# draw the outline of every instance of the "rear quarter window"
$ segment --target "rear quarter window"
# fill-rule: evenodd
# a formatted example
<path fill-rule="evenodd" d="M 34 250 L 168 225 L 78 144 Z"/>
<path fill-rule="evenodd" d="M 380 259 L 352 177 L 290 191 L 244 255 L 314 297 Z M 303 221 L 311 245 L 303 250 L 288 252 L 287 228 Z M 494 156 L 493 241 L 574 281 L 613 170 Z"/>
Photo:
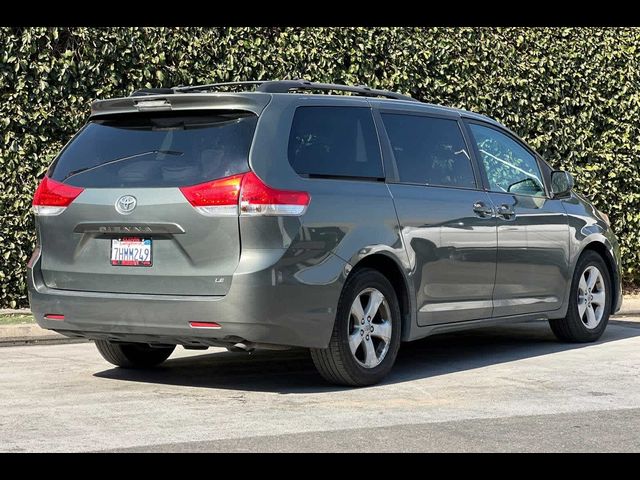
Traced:
<path fill-rule="evenodd" d="M 295 112 L 288 145 L 288 156 L 290 164 L 298 174 L 311 177 L 318 176 L 375 179 L 384 178 L 384 174 L 377 135 L 370 108 L 362 107 L 299 107 Z"/>
<path fill-rule="evenodd" d="M 173 187 L 193 185 L 248 171 L 248 156 L 258 118 L 254 115 L 243 112 L 217 113 L 205 112 L 199 113 L 195 112 L 187 115 L 132 114 L 127 116 L 91 120 L 61 153 L 50 169 L 49 176 L 55 180 L 80 187 L 91 188 L 145 187 Z"/>

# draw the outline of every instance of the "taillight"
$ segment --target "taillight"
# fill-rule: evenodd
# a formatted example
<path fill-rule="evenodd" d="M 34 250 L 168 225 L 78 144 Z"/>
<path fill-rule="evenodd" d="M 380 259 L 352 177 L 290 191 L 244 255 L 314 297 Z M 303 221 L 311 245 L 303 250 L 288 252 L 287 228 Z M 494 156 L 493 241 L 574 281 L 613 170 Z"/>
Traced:
<path fill-rule="evenodd" d="M 246 173 L 242 181 L 240 199 L 240 215 L 301 215 L 306 209 L 310 201 L 310 196 L 307 192 L 275 189 L 264 184 L 253 172 Z"/>
<path fill-rule="evenodd" d="M 240 174 L 197 185 L 179 188 L 185 197 L 198 212 L 206 216 L 236 216 L 238 213 L 238 202 L 241 182 L 244 175 Z"/>
<path fill-rule="evenodd" d="M 35 192 L 32 204 L 33 211 L 36 215 L 43 216 L 52 216 L 61 214 L 66 208 L 69 205 L 83 192 L 82 188 L 77 187 L 61 183 L 45 176 Z"/>
<path fill-rule="evenodd" d="M 310 202 L 310 196 L 307 192 L 275 189 L 266 185 L 252 172 L 228 177 L 198 185 L 180 188 L 186 199 L 202 214 L 208 216 L 234 216 L 239 214 L 244 216 L 273 215 L 277 216 L 286 215 L 299 215 L 303 214 Z"/>

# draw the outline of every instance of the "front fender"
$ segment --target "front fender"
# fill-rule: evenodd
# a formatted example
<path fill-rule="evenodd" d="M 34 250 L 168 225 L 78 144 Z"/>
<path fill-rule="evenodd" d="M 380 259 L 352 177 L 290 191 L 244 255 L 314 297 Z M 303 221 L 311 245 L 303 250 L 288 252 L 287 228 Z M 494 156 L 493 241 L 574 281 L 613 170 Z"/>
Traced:
<path fill-rule="evenodd" d="M 586 249 L 591 249 L 601 254 L 610 267 L 613 287 L 615 291 L 612 303 L 612 314 L 620 309 L 622 301 L 621 274 L 621 258 L 619 244 L 615 234 L 597 209 L 582 196 L 574 194 L 563 203 L 568 214 L 570 251 L 570 279 L 573 278 L 578 260 Z M 570 289 L 570 283 L 566 290 L 563 312 L 566 314 Z"/>

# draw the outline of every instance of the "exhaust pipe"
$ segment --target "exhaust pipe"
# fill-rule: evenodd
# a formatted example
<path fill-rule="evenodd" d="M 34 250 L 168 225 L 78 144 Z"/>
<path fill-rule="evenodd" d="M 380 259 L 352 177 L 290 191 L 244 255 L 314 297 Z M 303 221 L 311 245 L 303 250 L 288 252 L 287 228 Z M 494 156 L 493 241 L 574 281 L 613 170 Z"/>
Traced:
<path fill-rule="evenodd" d="M 227 347 L 228 351 L 235 352 L 243 352 L 250 353 L 257 349 L 264 350 L 288 350 L 292 347 L 287 346 L 264 343 L 256 343 L 248 341 L 241 341 Z"/>
<path fill-rule="evenodd" d="M 251 342 L 239 342 L 228 348 L 229 351 L 234 352 L 243 352 L 250 353 L 254 351 L 255 347 L 253 343 Z"/>

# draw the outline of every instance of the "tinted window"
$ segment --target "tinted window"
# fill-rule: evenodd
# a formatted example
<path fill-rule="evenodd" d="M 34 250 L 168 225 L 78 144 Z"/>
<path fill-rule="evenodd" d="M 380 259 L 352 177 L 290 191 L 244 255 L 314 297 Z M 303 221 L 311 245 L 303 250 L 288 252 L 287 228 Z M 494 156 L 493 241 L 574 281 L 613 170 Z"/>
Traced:
<path fill-rule="evenodd" d="M 532 195 L 545 195 L 541 173 L 536 160 L 524 147 L 510 137 L 491 128 L 475 124 L 469 124 L 478 147 L 484 168 L 488 178 L 490 189 L 497 192 L 505 192 Z"/>
<path fill-rule="evenodd" d="M 247 171 L 248 167 L 248 155 L 257 119 L 254 114 L 229 113 L 181 116 L 171 115 L 131 115 L 124 117 L 90 121 L 60 155 L 52 167 L 50 175 L 53 179 L 81 187 L 170 187 L 191 185 Z"/>
<path fill-rule="evenodd" d="M 288 150 L 289 162 L 298 174 L 356 177 L 379 178 L 384 177 L 378 141 L 370 109 L 349 107 L 300 107 L 296 111 L 293 121 Z"/>
<path fill-rule="evenodd" d="M 381 114 L 389 137 L 396 161 L 399 175 L 401 182 L 446 186 L 467 187 L 476 187 L 475 180 L 470 160 L 462 134 L 457 121 L 437 118 L 396 114 Z"/>

